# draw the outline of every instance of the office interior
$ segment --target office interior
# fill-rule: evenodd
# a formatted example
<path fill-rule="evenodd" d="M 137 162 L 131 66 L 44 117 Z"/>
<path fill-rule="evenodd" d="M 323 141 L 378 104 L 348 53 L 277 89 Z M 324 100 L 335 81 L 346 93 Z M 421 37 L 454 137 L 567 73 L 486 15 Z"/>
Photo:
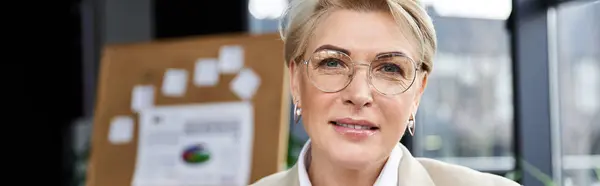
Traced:
<path fill-rule="evenodd" d="M 416 119 L 420 125 L 414 137 L 406 136 L 401 141 L 416 156 L 434 158 L 514 179 L 526 186 L 560 185 L 565 186 L 600 186 L 600 1 L 594 0 L 421 0 L 432 17 L 438 36 L 439 46 L 435 61 L 435 72 L 431 77 Z M 68 109 L 54 117 L 61 128 L 61 160 L 61 185 L 86 186 L 92 137 L 103 51 L 106 46 L 145 43 L 155 41 L 202 36 L 218 36 L 237 33 L 260 34 L 277 33 L 280 15 L 289 2 L 285 0 L 238 0 L 216 1 L 182 0 L 70 0 L 71 32 L 77 34 L 69 40 L 78 46 L 70 48 L 73 57 L 66 60 L 70 68 L 65 68 L 63 72 L 72 76 L 67 81 L 71 84 Z M 290 116 L 286 165 L 293 165 L 304 143 L 309 138 L 301 125 L 295 124 Z"/>

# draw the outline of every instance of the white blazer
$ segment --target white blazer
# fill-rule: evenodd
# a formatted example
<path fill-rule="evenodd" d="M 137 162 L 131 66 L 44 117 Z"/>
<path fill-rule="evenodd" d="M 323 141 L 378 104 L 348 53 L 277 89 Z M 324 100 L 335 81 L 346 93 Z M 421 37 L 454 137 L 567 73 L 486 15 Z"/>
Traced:
<path fill-rule="evenodd" d="M 423 158 L 414 158 L 411 154 L 403 145 L 398 143 L 402 150 L 402 155 L 398 169 L 398 186 L 520 186 L 519 184 L 509 179 L 499 176 L 487 173 L 483 173 L 466 167 L 451 164 L 431 159 Z M 251 185 L 253 186 L 299 186 L 298 164 L 287 170 L 279 172 L 261 179 Z"/>

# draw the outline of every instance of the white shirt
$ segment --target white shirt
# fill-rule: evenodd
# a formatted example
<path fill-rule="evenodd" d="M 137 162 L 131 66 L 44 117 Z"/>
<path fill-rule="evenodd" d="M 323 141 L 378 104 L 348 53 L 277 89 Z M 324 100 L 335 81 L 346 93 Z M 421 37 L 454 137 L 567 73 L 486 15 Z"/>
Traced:
<path fill-rule="evenodd" d="M 402 155 L 402 151 L 397 144 L 393 149 L 389 157 L 376 181 L 374 186 L 388 186 L 392 185 L 394 186 L 398 184 L 398 169 L 399 165 Z M 300 186 L 312 186 L 306 168 L 309 163 L 310 165 L 310 140 L 308 140 L 303 147 L 299 155 L 297 165 L 298 163 L 298 170 L 299 176 Z"/>

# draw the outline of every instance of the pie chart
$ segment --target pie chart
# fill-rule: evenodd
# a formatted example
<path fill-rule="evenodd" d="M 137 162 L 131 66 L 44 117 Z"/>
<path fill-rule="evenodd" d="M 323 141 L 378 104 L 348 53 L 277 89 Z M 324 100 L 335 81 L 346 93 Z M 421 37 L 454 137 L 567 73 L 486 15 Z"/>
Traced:
<path fill-rule="evenodd" d="M 198 145 L 193 145 L 185 149 L 182 154 L 182 158 L 184 162 L 191 164 L 201 164 L 206 162 L 210 160 L 210 154 L 206 148 L 204 144 L 196 144 Z"/>

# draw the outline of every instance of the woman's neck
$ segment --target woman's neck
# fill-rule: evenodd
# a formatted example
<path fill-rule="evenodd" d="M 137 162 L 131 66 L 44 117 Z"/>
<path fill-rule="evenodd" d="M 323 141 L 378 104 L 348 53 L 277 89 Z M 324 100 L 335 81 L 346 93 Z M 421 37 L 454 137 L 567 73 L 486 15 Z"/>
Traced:
<path fill-rule="evenodd" d="M 317 155 L 320 153 L 313 148 L 308 155 L 311 155 L 308 170 L 308 174 L 313 186 L 372 186 L 376 181 L 387 159 L 387 158 L 373 163 L 361 169 L 349 169 L 336 164 L 330 161 L 323 155 Z"/>

